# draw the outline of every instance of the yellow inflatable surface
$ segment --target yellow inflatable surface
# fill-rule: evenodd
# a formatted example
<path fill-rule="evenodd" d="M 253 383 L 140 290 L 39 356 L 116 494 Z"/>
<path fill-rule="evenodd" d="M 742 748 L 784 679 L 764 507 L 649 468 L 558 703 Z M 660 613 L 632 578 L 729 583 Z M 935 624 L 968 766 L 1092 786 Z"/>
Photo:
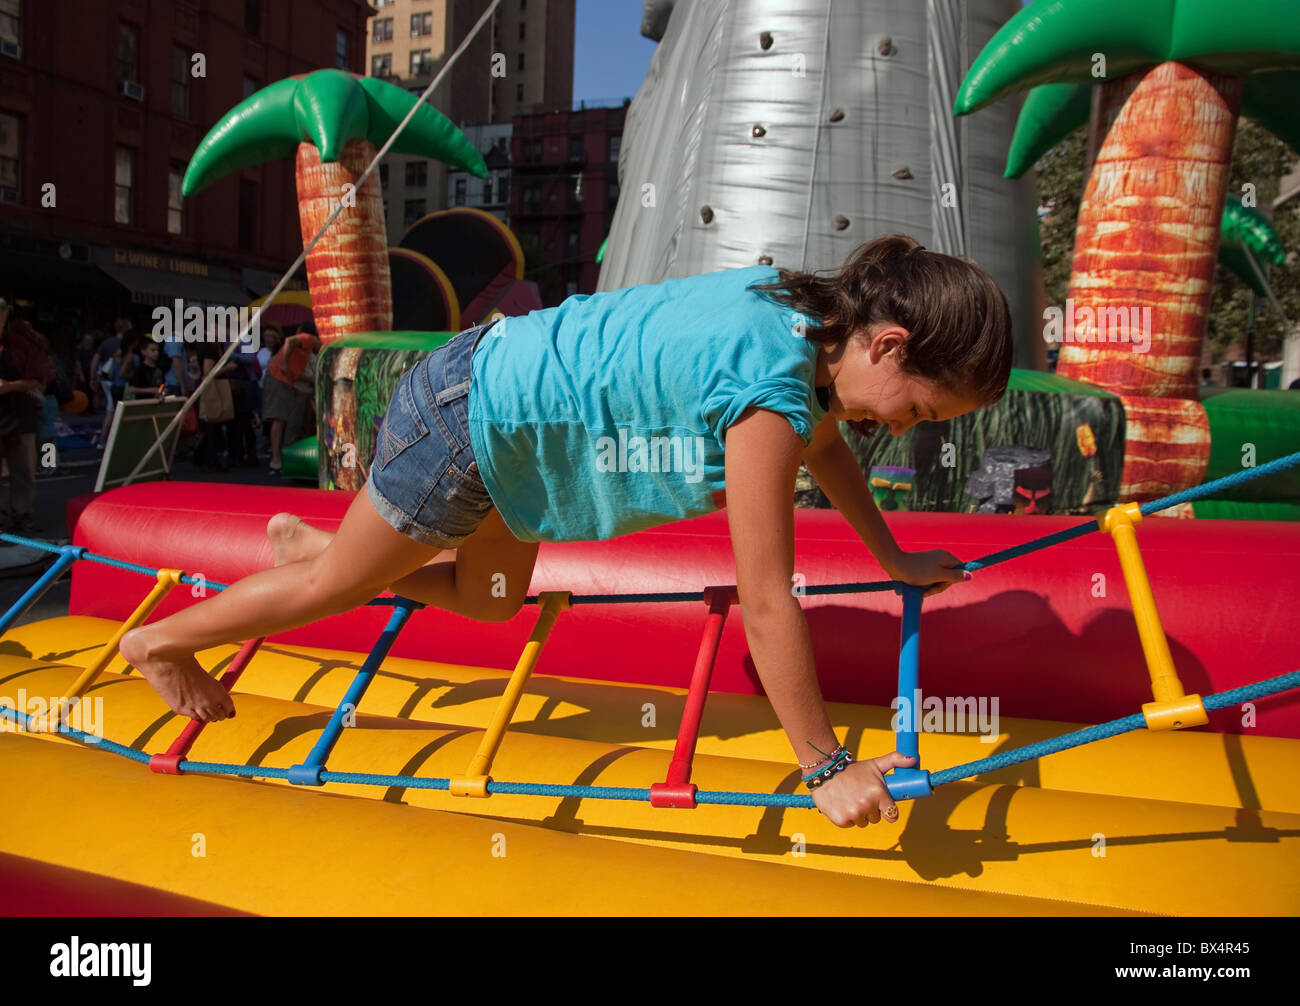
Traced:
<path fill-rule="evenodd" d="M 1116 914 L 1129 913 L 1291 915 L 1300 910 L 1300 742 L 1275 738 L 1139 731 L 940 788 L 924 799 L 901 801 L 898 824 L 839 830 L 812 809 L 702 805 L 693 809 L 663 809 L 638 801 L 495 794 L 482 799 L 408 785 L 292 785 L 285 780 L 156 774 L 143 765 L 59 736 L 18 732 L 0 739 L 0 778 L 12 790 L 60 793 L 35 816 L 7 815 L 0 823 L 0 850 L 258 913 L 653 914 Z M 544 676 L 530 680 L 491 770 L 493 780 L 644 789 L 665 778 L 684 698 L 682 690 Z M 329 771 L 451 778 L 466 772 L 510 672 L 387 657 L 328 760 Z M 302 763 L 364 661 L 362 654 L 263 644 L 235 688 L 237 718 L 204 728 L 188 757 L 195 762 L 283 768 Z M 706 707 L 692 779 L 703 790 L 795 793 L 798 782 L 787 743 L 764 697 L 712 694 Z M 89 617 L 66 617 L 10 629 L 0 647 L 0 702 L 13 708 L 65 694 L 118 625 Z M 119 658 L 89 690 L 81 722 L 89 732 L 148 753 L 163 752 L 185 726 Z M 1075 725 L 1001 718 L 997 735 L 923 734 L 922 763 L 933 771 L 1066 732 Z M 871 755 L 893 749 L 889 709 L 832 704 L 837 730 L 851 748 Z M 238 650 L 231 645 L 199 654 L 204 665 L 221 671 Z"/>

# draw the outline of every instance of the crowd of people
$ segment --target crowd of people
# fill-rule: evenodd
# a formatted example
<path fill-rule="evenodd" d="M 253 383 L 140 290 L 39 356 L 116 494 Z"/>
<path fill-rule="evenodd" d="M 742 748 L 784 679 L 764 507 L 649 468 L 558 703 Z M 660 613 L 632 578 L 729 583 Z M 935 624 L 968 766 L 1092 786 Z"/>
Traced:
<path fill-rule="evenodd" d="M 0 456 L 5 474 L 0 480 L 0 531 L 39 533 L 34 514 L 37 469 L 57 465 L 57 425 L 61 409 L 82 414 L 104 413 L 98 432 L 91 436 L 94 447 L 104 449 L 118 401 L 175 396 L 189 397 L 223 357 L 228 342 L 156 341 L 150 333 L 137 331 L 126 317 L 117 319 L 110 334 L 90 329 L 76 336 L 68 326 L 59 326 L 49 338 L 0 298 Z M 185 416 L 175 458 L 209 472 L 266 466 L 271 474 L 280 474 L 283 447 L 315 432 L 315 364 L 321 341 L 310 322 L 287 334 L 275 325 L 263 325 L 257 354 L 235 353 Z"/>

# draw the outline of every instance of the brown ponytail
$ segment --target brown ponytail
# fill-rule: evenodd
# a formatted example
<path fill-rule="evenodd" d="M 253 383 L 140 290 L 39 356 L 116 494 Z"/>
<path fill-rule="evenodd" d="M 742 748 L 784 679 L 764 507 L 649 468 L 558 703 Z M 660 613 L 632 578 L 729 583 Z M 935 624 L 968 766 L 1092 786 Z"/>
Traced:
<path fill-rule="evenodd" d="M 771 299 L 808 317 L 806 338 L 830 346 L 878 323 L 897 324 L 909 332 L 899 364 L 902 371 L 933 381 L 947 390 L 972 396 L 985 405 L 994 403 L 1005 393 L 1013 356 L 1010 310 L 1005 296 L 993 279 L 969 260 L 923 249 L 911 236 L 893 234 L 879 237 L 860 246 L 837 273 L 829 277 L 781 268 L 776 282 L 750 285 L 752 290 L 768 293 Z"/>

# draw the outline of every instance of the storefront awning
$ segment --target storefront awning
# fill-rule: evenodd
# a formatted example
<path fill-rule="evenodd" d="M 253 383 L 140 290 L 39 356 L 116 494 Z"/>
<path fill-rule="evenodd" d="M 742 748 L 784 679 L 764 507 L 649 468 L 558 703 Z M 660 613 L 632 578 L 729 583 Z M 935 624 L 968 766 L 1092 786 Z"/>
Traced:
<path fill-rule="evenodd" d="M 131 292 L 131 301 L 137 304 L 171 306 L 178 297 L 188 306 L 246 306 L 250 299 L 248 292 L 236 283 L 145 268 L 100 262 L 99 268 Z"/>
<path fill-rule="evenodd" d="M 120 295 L 122 291 L 121 285 L 94 265 L 83 262 L 62 260 L 50 256 L 25 254 L 20 252 L 0 251 L 0 295 L 21 297 L 31 293 L 31 287 L 57 286 L 66 291 Z"/>

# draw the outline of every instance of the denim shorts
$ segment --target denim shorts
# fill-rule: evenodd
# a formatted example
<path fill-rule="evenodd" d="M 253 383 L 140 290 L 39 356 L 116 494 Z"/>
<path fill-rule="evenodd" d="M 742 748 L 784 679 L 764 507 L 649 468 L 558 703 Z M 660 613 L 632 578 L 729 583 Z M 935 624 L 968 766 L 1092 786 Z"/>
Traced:
<path fill-rule="evenodd" d="M 368 497 L 381 516 L 398 531 L 419 542 L 439 548 L 456 548 L 476 529 L 494 505 L 479 474 L 468 432 L 468 405 L 472 353 L 489 324 L 468 328 L 425 357 L 399 378 L 377 437 L 374 457 L 366 485 Z"/>

